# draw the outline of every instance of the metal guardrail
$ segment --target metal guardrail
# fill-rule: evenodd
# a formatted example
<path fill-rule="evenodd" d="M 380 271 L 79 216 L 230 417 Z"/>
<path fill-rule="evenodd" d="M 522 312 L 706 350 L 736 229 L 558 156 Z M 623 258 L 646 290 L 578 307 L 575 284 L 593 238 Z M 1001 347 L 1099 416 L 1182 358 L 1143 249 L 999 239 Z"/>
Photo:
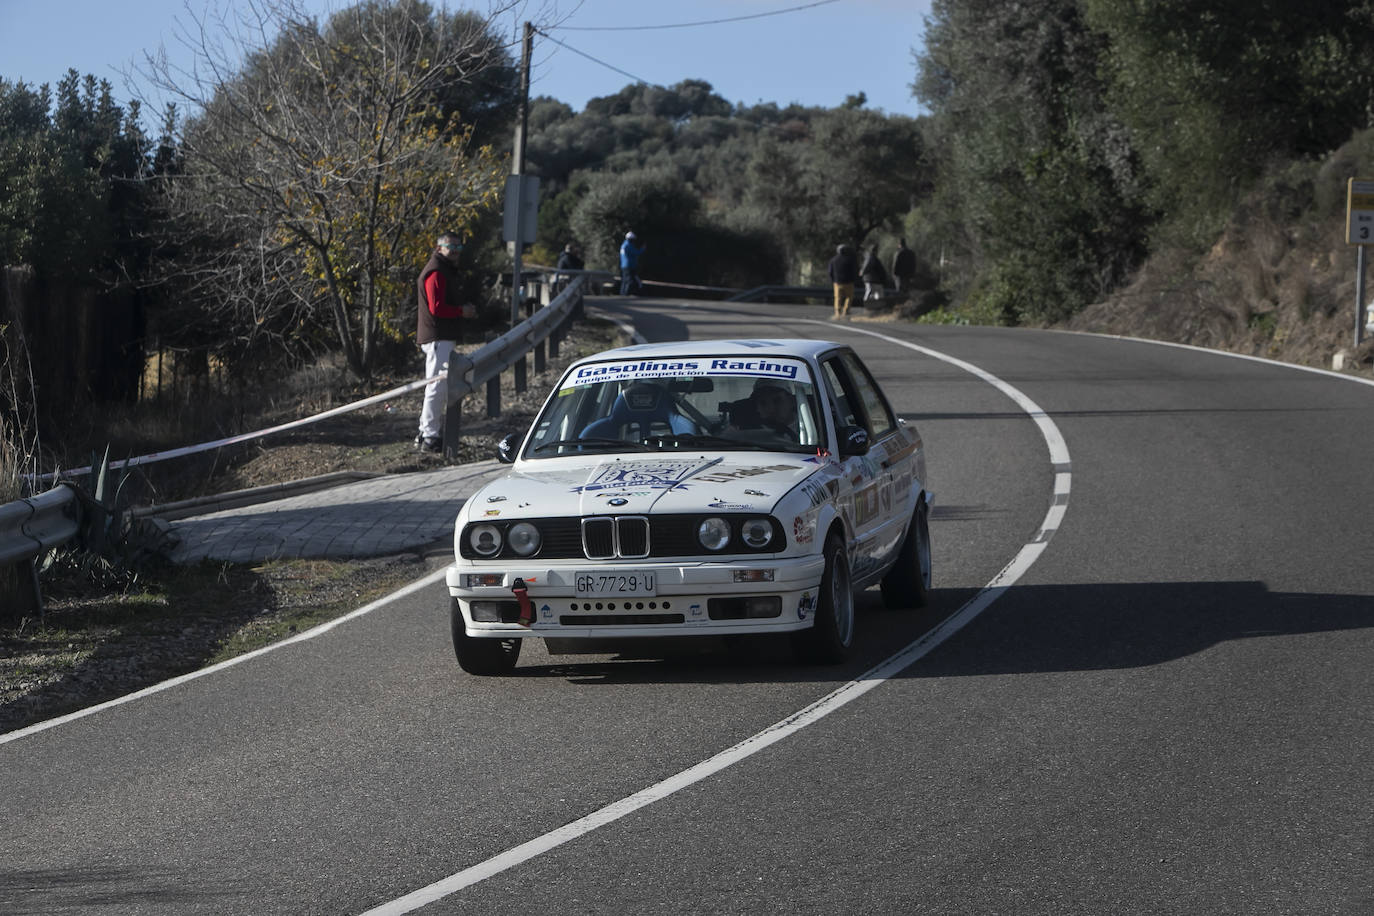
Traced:
<path fill-rule="evenodd" d="M 543 346 L 552 339 L 552 355 L 557 357 L 557 343 L 567 322 L 581 306 L 585 277 L 572 277 L 565 288 L 550 301 L 549 284 L 538 280 L 527 289 L 546 306 L 535 311 L 529 319 L 469 355 L 454 354 L 448 376 L 448 399 L 451 424 L 446 423 L 446 447 L 449 434 L 457 438 L 461 398 L 487 385 L 489 414 L 493 403 L 492 387 L 499 391 L 499 374 L 516 365 L 518 382 L 522 381 L 523 360 L 533 349 L 536 357 L 536 371 L 543 371 Z M 75 537 L 80 527 L 81 505 L 75 489 L 70 484 L 58 484 L 55 488 L 39 495 L 0 505 L 0 567 L 31 561 L 46 549 L 62 545 Z M 407 386 L 305 419 L 266 430 L 204 444 L 110 463 L 110 467 L 141 464 L 243 441 L 357 409 L 403 391 L 414 390 L 433 380 L 424 378 Z M 67 475 L 90 470 L 79 469 Z"/>
<path fill-rule="evenodd" d="M 60 484 L 53 489 L 36 496 L 0 505 L 0 566 L 31 560 L 46 549 L 63 544 L 75 537 L 79 529 L 81 518 L 80 504 L 73 486 Z"/>

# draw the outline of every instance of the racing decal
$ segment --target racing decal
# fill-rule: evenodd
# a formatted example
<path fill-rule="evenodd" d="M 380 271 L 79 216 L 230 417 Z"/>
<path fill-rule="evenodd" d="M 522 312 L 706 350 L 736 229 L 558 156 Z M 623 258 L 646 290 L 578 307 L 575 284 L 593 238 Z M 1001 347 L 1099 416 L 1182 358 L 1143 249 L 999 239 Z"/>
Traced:
<path fill-rule="evenodd" d="M 702 606 L 698 603 L 694 603 L 689 606 L 690 617 L 700 617 L 703 612 Z"/>
<path fill-rule="evenodd" d="M 892 507 L 893 497 L 891 485 L 883 485 L 880 489 L 880 495 L 881 507 L 884 514 L 890 514 Z"/>
<path fill-rule="evenodd" d="M 793 380 L 804 377 L 805 363 L 799 360 L 777 359 L 690 358 L 686 359 L 649 359 L 612 363 L 597 363 L 578 367 L 565 382 L 568 387 L 560 390 L 560 394 L 580 386 L 608 381 L 614 381 L 678 377 L 713 376 L 746 376 L 775 378 Z"/>
<path fill-rule="evenodd" d="M 503 495 L 494 495 L 488 497 L 486 501 L 490 503 L 502 502 L 507 500 L 507 497 Z"/>
<path fill-rule="evenodd" d="M 805 620 L 814 610 L 816 602 L 816 597 L 810 590 L 802 593 L 797 609 L 797 615 L 799 620 Z"/>
<path fill-rule="evenodd" d="M 701 464 L 696 461 L 654 461 L 618 462 L 600 467 L 584 485 L 571 487 L 571 492 L 584 493 L 631 488 L 670 489 L 677 487 Z"/>
<path fill-rule="evenodd" d="M 792 529 L 794 542 L 800 544 L 809 544 L 814 540 L 815 526 L 814 518 L 809 519 L 801 516 L 796 516 L 793 521 L 793 525 Z"/>
<path fill-rule="evenodd" d="M 763 492 L 752 489 L 746 489 L 742 492 L 746 495 L 756 496 L 758 497 L 767 498 L 768 494 Z"/>
<path fill-rule="evenodd" d="M 877 516 L 879 509 L 879 498 L 878 487 L 875 483 L 854 493 L 854 514 L 855 524 L 861 526 Z"/>
<path fill-rule="evenodd" d="M 789 465 L 740 467 L 732 470 L 715 471 L 707 474 L 700 475 L 697 480 L 709 482 L 725 483 L 780 471 L 795 471 L 796 467 Z"/>
<path fill-rule="evenodd" d="M 501 515 L 501 510 L 497 509 L 489 509 L 484 511 L 485 516 L 489 517 L 493 517 Z"/>
<path fill-rule="evenodd" d="M 833 480 L 823 482 L 812 480 L 807 480 L 801 484 L 799 488 L 807 497 L 813 507 L 826 503 L 833 498 L 837 488 L 837 483 Z"/>
<path fill-rule="evenodd" d="M 893 463 L 909 457 L 916 451 L 919 446 L 919 442 L 913 442 L 894 452 L 889 452 L 887 459 L 889 463 Z"/>
<path fill-rule="evenodd" d="M 751 504 L 730 503 L 723 500 L 718 499 L 707 504 L 709 508 L 724 510 L 750 510 L 754 508 Z"/>

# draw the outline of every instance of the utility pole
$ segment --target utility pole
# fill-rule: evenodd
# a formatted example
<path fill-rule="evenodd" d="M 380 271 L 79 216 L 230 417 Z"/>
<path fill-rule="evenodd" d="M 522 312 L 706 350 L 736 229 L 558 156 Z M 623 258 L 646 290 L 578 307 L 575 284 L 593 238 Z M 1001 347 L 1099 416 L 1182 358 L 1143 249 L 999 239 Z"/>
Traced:
<path fill-rule="evenodd" d="M 532 23 L 526 21 L 524 25 L 518 114 L 513 155 L 512 174 L 517 180 L 510 183 L 514 189 L 514 201 L 507 200 L 507 207 L 514 207 L 516 231 L 513 246 L 512 296 L 511 304 L 511 328 L 515 327 L 521 321 L 523 249 L 523 234 L 520 230 L 521 216 L 524 211 L 524 184 L 525 153 L 529 102 L 530 68 L 534 30 Z"/>

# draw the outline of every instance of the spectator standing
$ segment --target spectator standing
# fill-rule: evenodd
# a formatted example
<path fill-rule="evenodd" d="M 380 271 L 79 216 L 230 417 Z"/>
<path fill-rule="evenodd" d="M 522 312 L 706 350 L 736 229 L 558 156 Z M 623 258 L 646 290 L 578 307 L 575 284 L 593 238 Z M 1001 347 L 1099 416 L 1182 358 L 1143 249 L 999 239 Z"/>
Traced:
<path fill-rule="evenodd" d="M 647 245 L 640 246 L 635 232 L 628 231 L 620 248 L 621 296 L 638 295 L 641 289 L 642 285 L 638 272 L 639 259 L 646 249 Z"/>
<path fill-rule="evenodd" d="M 917 263 L 914 251 L 907 247 L 906 241 L 903 237 L 899 242 L 899 246 L 892 260 L 891 271 L 895 290 L 900 294 L 909 293 L 916 270 Z"/>
<path fill-rule="evenodd" d="M 561 292 L 566 286 L 571 277 L 570 273 L 560 273 L 563 271 L 582 271 L 585 263 L 581 255 L 580 246 L 575 242 L 568 242 L 558 258 L 556 265 L 557 270 L 561 272 L 556 275 L 556 292 Z"/>
<path fill-rule="evenodd" d="M 846 318 L 854 295 L 854 285 L 859 275 L 857 260 L 850 246 L 842 244 L 836 248 L 836 255 L 828 262 L 828 273 L 833 285 L 834 297 L 834 319 Z"/>
<path fill-rule="evenodd" d="M 881 301 L 884 297 L 884 289 L 886 282 L 886 272 L 876 252 L 876 246 L 869 246 L 865 251 L 865 256 L 860 272 L 865 284 L 864 303 L 874 300 Z"/>
<path fill-rule="evenodd" d="M 425 357 L 425 378 L 432 378 L 447 367 L 452 351 L 462 335 L 462 319 L 475 316 L 475 307 L 463 303 L 463 276 L 460 270 L 460 258 L 463 247 L 461 239 L 455 232 L 445 232 L 439 236 L 434 251 L 420 273 L 417 282 L 417 342 Z M 442 448 L 442 425 L 447 406 L 445 378 L 429 382 L 426 388 L 415 444 L 417 449 L 438 453 Z"/>

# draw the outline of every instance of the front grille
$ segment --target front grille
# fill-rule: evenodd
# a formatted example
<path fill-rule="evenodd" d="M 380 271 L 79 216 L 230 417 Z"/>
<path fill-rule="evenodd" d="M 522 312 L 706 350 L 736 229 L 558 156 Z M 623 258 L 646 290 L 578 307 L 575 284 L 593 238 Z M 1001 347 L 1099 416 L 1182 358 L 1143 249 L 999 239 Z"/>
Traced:
<path fill-rule="evenodd" d="M 585 556 L 589 559 L 639 558 L 650 555 L 649 520 L 643 516 L 620 516 L 616 517 L 590 517 L 582 519 L 582 545 Z"/>
<path fill-rule="evenodd" d="M 539 528 L 543 539 L 539 549 L 530 559 L 589 559 L 596 560 L 749 555 L 779 553 L 786 549 L 786 538 L 782 526 L 774 519 L 774 539 L 766 548 L 756 550 L 745 547 L 739 538 L 740 526 L 745 518 L 760 516 L 750 513 L 710 513 L 728 519 L 733 529 L 732 546 L 723 553 L 712 553 L 701 546 L 696 537 L 698 527 L 707 514 L 692 514 L 532 518 L 526 520 Z M 474 524 L 489 524 L 501 530 L 503 539 L 513 521 L 483 519 L 469 524 L 460 538 L 459 547 L 462 557 L 470 559 L 517 559 L 507 546 L 494 558 L 479 557 L 471 548 L 467 533 Z"/>

